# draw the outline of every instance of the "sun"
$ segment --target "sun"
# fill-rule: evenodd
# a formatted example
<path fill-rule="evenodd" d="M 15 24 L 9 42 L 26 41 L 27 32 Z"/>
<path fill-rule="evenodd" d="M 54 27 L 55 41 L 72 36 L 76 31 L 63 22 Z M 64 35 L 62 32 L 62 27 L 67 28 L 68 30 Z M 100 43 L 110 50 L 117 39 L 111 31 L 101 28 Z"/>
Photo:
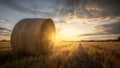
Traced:
<path fill-rule="evenodd" d="M 56 36 L 56 40 L 59 40 L 59 36 Z"/>
<path fill-rule="evenodd" d="M 56 35 L 56 42 L 62 41 L 61 37 L 58 35 Z"/>
<path fill-rule="evenodd" d="M 73 40 L 73 38 L 72 37 L 76 35 L 77 35 L 76 29 L 70 28 L 66 28 L 62 30 L 58 33 L 57 33 L 56 37 L 56 41 L 62 41 L 65 40 L 63 41 L 68 40 Z"/>

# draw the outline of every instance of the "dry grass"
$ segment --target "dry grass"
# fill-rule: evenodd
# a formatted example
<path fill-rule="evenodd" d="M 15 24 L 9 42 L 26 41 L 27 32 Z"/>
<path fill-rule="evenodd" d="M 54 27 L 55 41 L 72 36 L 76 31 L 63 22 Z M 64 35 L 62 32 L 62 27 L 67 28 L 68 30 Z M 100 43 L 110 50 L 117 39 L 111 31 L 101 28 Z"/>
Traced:
<path fill-rule="evenodd" d="M 5 51 L 10 51 L 11 49 L 10 42 L 0 42 L 0 52 Z"/>
<path fill-rule="evenodd" d="M 12 68 L 120 68 L 120 42 L 61 42 L 57 44 L 54 47 L 52 55 L 48 56 L 49 57 L 34 56 L 30 56 L 21 54 L 21 55 L 14 54 L 10 52 L 5 52 L 1 51 L 0 56 L 0 61 L 3 61 L 1 62 L 0 63 L 1 67 Z M 6 46 L 10 43 L 1 43 L 0 41 L 0 46 Z"/>

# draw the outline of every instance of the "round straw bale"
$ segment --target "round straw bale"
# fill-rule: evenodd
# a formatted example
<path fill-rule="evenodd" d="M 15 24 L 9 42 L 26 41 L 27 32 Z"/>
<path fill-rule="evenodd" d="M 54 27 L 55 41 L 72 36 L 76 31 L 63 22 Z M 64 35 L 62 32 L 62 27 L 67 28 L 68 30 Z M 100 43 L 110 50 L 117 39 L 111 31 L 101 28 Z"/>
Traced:
<path fill-rule="evenodd" d="M 20 53 L 18 52 L 23 53 L 37 55 L 47 55 L 51 53 L 52 52 L 53 44 L 54 46 L 55 34 L 55 29 L 54 22 L 50 19 L 24 19 L 22 20 L 16 24 L 12 32 L 11 40 L 11 44 L 14 52 L 16 53 Z"/>

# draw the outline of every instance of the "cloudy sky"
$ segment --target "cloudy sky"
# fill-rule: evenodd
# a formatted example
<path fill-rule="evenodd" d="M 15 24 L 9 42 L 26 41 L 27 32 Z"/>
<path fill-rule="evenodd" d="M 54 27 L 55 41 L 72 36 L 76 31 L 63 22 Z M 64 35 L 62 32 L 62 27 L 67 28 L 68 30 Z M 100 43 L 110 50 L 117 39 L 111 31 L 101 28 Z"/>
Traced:
<path fill-rule="evenodd" d="M 114 39 L 120 36 L 120 0 L 0 0 L 0 40 L 3 39 L 10 39 L 10 36 L 14 26 L 17 22 L 24 18 L 52 18 L 55 23 L 57 34 L 57 39 L 66 40 L 88 40 L 99 40 L 110 39 Z"/>

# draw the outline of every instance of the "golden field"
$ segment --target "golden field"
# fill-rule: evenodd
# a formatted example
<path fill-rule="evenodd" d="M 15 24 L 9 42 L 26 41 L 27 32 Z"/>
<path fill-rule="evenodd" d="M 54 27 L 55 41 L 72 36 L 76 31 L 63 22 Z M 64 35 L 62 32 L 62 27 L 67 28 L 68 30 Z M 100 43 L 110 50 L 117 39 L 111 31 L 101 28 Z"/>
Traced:
<path fill-rule="evenodd" d="M 12 51 L 11 47 L 10 42 L 0 42 L 0 68 L 120 68 L 120 42 L 57 42 L 54 47 L 53 49 L 53 53 L 49 56 L 46 57 L 42 56 L 35 56 L 20 54 L 14 54 Z"/>

